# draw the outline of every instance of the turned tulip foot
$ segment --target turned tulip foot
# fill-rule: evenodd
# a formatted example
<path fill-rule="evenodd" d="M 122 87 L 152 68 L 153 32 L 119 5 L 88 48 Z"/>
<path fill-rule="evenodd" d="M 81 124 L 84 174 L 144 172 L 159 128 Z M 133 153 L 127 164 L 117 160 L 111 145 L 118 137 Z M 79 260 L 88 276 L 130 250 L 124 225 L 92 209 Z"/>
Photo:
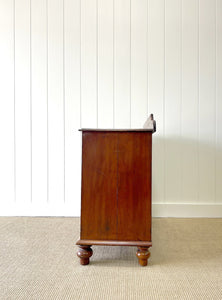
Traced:
<path fill-rule="evenodd" d="M 137 257 L 139 261 L 139 264 L 142 266 L 147 266 L 148 260 L 148 259 L 150 256 L 149 247 L 138 247 L 138 249 L 136 253 Z"/>
<path fill-rule="evenodd" d="M 80 245 L 78 250 L 77 255 L 80 259 L 80 264 L 83 265 L 88 265 L 89 263 L 89 258 L 92 256 L 93 252 L 91 248 L 91 246 Z"/>

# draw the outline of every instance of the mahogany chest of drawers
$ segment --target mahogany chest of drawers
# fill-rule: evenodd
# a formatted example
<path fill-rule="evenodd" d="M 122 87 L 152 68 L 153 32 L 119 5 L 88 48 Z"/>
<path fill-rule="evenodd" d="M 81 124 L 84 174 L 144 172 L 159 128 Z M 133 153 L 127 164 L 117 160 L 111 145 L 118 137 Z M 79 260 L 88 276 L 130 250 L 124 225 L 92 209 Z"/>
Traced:
<path fill-rule="evenodd" d="M 140 265 L 145 266 L 150 255 L 148 248 L 152 246 L 151 235 L 151 187 L 152 165 L 152 137 L 153 129 L 85 129 L 81 129 L 82 133 L 82 172 L 81 195 L 81 226 L 80 239 L 77 243 L 79 250 L 77 254 L 80 259 L 80 263 L 84 265 L 89 263 L 89 259 L 92 254 L 91 245 L 124 246 L 135 246 L 139 248 L 136 253 L 139 260 Z"/>

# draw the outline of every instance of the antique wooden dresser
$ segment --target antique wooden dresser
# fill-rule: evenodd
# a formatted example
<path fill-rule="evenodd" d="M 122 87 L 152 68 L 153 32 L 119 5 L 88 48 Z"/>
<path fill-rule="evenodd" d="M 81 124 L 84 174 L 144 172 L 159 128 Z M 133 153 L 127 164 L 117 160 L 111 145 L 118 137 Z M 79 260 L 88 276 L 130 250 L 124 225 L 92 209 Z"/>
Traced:
<path fill-rule="evenodd" d="M 151 187 L 152 165 L 152 134 L 155 130 L 155 122 L 151 114 L 148 128 L 138 129 L 80 129 L 82 132 L 82 174 L 81 197 L 81 227 L 80 240 L 76 243 L 79 247 L 78 256 L 82 265 L 88 264 L 92 253 L 91 245 L 124 246 L 134 246 L 138 247 L 136 254 L 139 260 L 140 265 L 145 266 L 150 255 L 148 248 L 152 246 L 151 235 Z"/>

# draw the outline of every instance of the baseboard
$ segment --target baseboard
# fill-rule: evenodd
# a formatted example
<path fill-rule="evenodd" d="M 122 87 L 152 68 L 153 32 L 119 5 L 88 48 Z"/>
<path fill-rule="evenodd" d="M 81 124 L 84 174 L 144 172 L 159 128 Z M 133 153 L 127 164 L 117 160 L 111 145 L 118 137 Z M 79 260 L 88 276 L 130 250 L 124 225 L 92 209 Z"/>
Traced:
<path fill-rule="evenodd" d="M 79 204 L 73 203 L 49 203 L 38 205 L 40 204 L 34 203 L 30 203 L 22 204 L 22 205 L 18 203 L 11 203 L 11 205 L 7 206 L 0 207 L 0 216 L 16 216 L 45 217 L 78 217 L 80 216 L 80 209 Z"/>
<path fill-rule="evenodd" d="M 49 203 L 40 205 L 32 203 L 26 204 L 12 203 L 9 205 L 0 207 L 0 216 L 51 216 L 74 217 L 79 217 L 80 211 L 79 203 L 61 203 L 53 204 Z M 153 203 L 152 208 L 152 216 L 155 217 L 195 218 L 197 217 L 216 218 L 222 218 L 222 204 L 173 204 Z"/>
<path fill-rule="evenodd" d="M 221 218 L 222 216 L 222 204 L 168 204 L 156 203 L 152 205 L 152 213 L 153 217 L 169 217 L 188 218 L 204 217 L 209 218 Z"/>

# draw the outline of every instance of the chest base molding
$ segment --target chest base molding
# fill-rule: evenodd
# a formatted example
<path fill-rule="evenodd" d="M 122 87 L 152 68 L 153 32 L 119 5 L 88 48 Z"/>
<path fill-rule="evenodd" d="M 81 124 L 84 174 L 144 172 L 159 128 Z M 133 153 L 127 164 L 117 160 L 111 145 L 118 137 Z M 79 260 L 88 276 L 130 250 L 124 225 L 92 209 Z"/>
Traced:
<path fill-rule="evenodd" d="M 152 242 L 148 241 L 124 241 L 106 240 L 85 240 L 81 239 L 77 241 L 76 245 L 96 245 L 113 246 L 133 246 L 142 247 L 142 246 L 146 247 L 150 247 L 152 246 Z"/>

